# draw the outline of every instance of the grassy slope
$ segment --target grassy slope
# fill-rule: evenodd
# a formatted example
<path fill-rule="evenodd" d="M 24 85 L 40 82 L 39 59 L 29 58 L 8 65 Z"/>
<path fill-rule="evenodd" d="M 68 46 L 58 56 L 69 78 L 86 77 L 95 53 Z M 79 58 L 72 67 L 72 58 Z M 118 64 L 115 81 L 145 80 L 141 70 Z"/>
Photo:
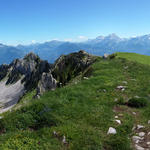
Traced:
<path fill-rule="evenodd" d="M 54 150 L 99 150 L 103 149 L 112 150 L 130 150 L 131 141 L 130 138 L 133 135 L 132 128 L 134 124 L 142 124 L 146 126 L 146 129 L 150 131 L 149 127 L 147 125 L 147 120 L 149 120 L 150 112 L 150 105 L 143 109 L 132 109 L 124 105 L 120 105 L 114 101 L 116 97 L 117 99 L 126 101 L 129 98 L 137 95 L 149 99 L 150 87 L 150 68 L 144 65 L 128 61 L 124 59 L 117 58 L 112 60 L 101 60 L 101 59 L 92 66 L 93 70 L 92 76 L 87 80 L 83 80 L 75 84 L 71 84 L 57 90 L 45 93 L 39 100 L 32 100 L 23 107 L 13 112 L 4 114 L 4 118 L 0 120 L 0 127 L 1 131 L 0 142 L 0 149 L 5 150 L 9 149 L 30 150 L 39 150 L 37 149 Z M 126 90 L 123 92 L 115 89 L 119 85 L 124 85 L 121 81 L 126 81 L 128 82 Z M 109 126 L 117 128 L 117 135 L 107 135 Z M 114 120 L 114 116 L 121 113 L 124 116 L 119 118 L 123 123 L 119 126 Z M 31 98 L 32 93 L 29 93 L 20 103 L 25 105 L 25 101 Z M 63 144 L 62 141 L 64 134 L 66 137 L 67 144 Z M 138 117 L 134 116 L 132 113 L 133 111 L 137 113 Z M 57 135 L 52 135 L 55 130 Z M 124 69 L 127 65 L 129 69 Z"/>
<path fill-rule="evenodd" d="M 117 53 L 117 56 L 123 58 L 125 58 L 131 61 L 135 61 L 140 63 L 150 65 L 150 56 L 142 55 L 134 53 Z"/>

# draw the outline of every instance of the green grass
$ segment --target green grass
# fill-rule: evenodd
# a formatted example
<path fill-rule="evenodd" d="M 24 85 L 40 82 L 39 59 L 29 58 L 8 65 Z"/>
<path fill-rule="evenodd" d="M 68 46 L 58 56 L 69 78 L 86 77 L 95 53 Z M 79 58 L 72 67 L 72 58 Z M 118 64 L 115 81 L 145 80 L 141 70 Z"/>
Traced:
<path fill-rule="evenodd" d="M 134 53 L 117 53 L 117 57 L 125 58 L 131 61 L 133 61 L 144 64 L 149 65 L 150 65 L 150 56 L 142 55 Z"/>
<path fill-rule="evenodd" d="M 100 59 L 92 65 L 92 73 L 88 80 L 79 78 L 77 84 L 72 83 L 77 80 L 72 80 L 72 82 L 66 86 L 46 93 L 39 99 L 32 99 L 33 91 L 24 96 L 18 105 L 19 107 L 10 113 L 10 112 L 3 114 L 4 118 L 0 120 L 0 149 L 5 150 L 54 150 L 101 150 L 105 149 L 110 150 L 128 150 L 132 149 L 131 145 L 132 127 L 136 122 L 144 124 L 146 126 L 148 118 L 150 114 L 150 104 L 144 108 L 131 108 L 123 104 L 129 99 L 135 96 L 139 96 L 149 100 L 150 86 L 150 67 L 145 65 L 120 58 L 110 60 L 104 60 Z M 123 123 L 119 126 L 114 120 L 114 116 L 120 113 L 124 114 L 120 119 Z M 117 131 L 117 135 L 107 135 L 108 127 L 114 127 Z M 123 92 L 115 88 L 120 85 L 124 85 L 128 87 Z M 139 112 L 140 117 L 136 118 L 132 115 L 132 111 Z M 120 112 L 115 111 L 114 107 L 118 107 L 124 110 Z M 64 134 L 66 137 L 67 144 L 64 144 L 62 141 Z M 115 98 L 120 99 L 121 103 L 115 102 Z M 122 82 L 126 80 L 127 86 Z M 55 131 L 57 135 L 52 134 Z M 124 69 L 127 65 L 128 69 Z M 148 125 L 146 129 L 149 129 Z"/>

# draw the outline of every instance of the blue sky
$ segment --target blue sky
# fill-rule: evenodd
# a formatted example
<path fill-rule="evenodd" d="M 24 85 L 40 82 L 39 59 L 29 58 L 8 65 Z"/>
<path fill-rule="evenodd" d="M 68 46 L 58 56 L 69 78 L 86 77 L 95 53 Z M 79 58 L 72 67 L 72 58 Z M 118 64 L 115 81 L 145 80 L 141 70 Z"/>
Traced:
<path fill-rule="evenodd" d="M 63 40 L 78 41 L 84 40 L 88 38 L 94 38 L 100 35 L 107 35 L 113 33 L 115 33 L 122 37 L 127 37 L 139 35 L 150 34 L 150 0 L 0 0 L 0 42 L 3 43 L 12 45 L 19 44 L 28 44 L 32 42 L 40 42 L 47 41 L 55 39 Z"/>

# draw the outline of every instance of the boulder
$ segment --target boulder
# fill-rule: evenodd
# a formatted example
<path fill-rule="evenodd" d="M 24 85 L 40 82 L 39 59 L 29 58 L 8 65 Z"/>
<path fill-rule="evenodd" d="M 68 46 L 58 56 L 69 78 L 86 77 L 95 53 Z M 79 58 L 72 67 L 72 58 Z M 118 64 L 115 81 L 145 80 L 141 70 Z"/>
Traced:
<path fill-rule="evenodd" d="M 22 79 L 22 83 L 24 83 L 26 90 L 29 90 L 33 88 L 36 88 L 39 81 L 43 72 L 49 72 L 49 71 L 51 68 L 50 64 L 46 61 L 41 60 L 38 56 L 33 53 L 29 53 L 22 59 L 17 59 L 12 62 L 9 66 L 9 72 L 7 73 L 8 75 L 8 79 L 6 83 L 7 84 L 11 84 L 15 83 L 19 80 Z"/>
<path fill-rule="evenodd" d="M 48 73 L 43 73 L 40 82 L 39 80 L 37 91 L 37 95 L 41 95 L 42 94 L 46 91 L 51 90 L 55 90 L 57 86 L 57 82 L 53 77 L 51 73 L 50 72 Z"/>

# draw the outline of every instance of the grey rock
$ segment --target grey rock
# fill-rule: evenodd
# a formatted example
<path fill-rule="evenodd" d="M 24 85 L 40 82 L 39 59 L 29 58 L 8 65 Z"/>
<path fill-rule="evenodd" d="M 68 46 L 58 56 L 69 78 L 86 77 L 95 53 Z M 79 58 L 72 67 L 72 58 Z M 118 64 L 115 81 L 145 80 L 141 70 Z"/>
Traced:
<path fill-rule="evenodd" d="M 133 96 L 136 98 L 140 98 L 140 97 L 136 95 L 137 96 Z"/>
<path fill-rule="evenodd" d="M 63 144 L 67 144 L 66 138 L 64 134 L 62 141 Z"/>
<path fill-rule="evenodd" d="M 84 77 L 85 80 L 88 80 L 90 78 Z"/>
<path fill-rule="evenodd" d="M 115 119 L 118 119 L 120 117 L 116 116 L 115 115 Z"/>
<path fill-rule="evenodd" d="M 119 120 L 114 120 L 119 124 L 121 124 L 121 121 Z"/>
<path fill-rule="evenodd" d="M 136 115 L 136 112 L 132 112 L 133 115 Z"/>
<path fill-rule="evenodd" d="M 118 100 L 118 98 L 115 98 L 114 101 L 117 102 Z"/>
<path fill-rule="evenodd" d="M 128 66 L 125 66 L 124 69 L 128 69 Z"/>
<path fill-rule="evenodd" d="M 144 148 L 136 144 L 135 146 L 136 150 L 146 150 Z"/>
<path fill-rule="evenodd" d="M 37 95 L 41 95 L 42 94 L 46 91 L 51 90 L 55 90 L 57 86 L 57 82 L 53 77 L 51 73 L 43 73 L 40 81 L 39 82 L 37 90 Z"/>
<path fill-rule="evenodd" d="M 117 86 L 117 89 L 123 91 L 125 90 L 126 86 Z"/>
<path fill-rule="evenodd" d="M 147 145 L 150 145 L 150 142 L 147 142 Z"/>
<path fill-rule="evenodd" d="M 139 135 L 141 137 L 145 136 L 145 132 L 140 132 Z"/>
<path fill-rule="evenodd" d="M 110 127 L 107 133 L 108 134 L 117 134 L 117 132 L 115 128 L 111 127 Z"/>
<path fill-rule="evenodd" d="M 142 125 L 137 125 L 137 129 L 140 130 L 138 129 L 143 129 L 145 127 Z"/>
<path fill-rule="evenodd" d="M 133 136 L 132 139 L 134 143 L 137 143 L 141 140 L 143 140 L 143 138 L 138 136 Z"/>
<path fill-rule="evenodd" d="M 137 127 L 133 126 L 132 130 L 133 132 L 136 128 Z"/>
<path fill-rule="evenodd" d="M 122 81 L 123 84 L 128 84 L 128 82 L 126 81 Z"/>

